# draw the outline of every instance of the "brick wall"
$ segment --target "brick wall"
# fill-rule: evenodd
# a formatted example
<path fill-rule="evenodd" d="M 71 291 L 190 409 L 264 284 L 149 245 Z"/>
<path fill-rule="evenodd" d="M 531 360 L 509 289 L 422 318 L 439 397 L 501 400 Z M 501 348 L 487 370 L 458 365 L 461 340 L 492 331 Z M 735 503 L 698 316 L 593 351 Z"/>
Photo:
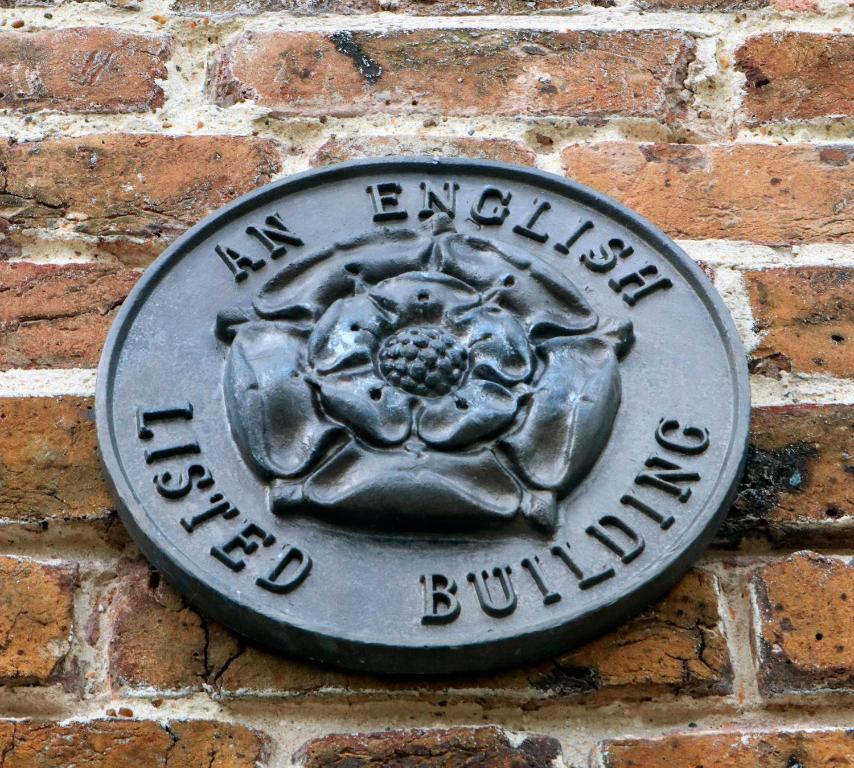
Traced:
<path fill-rule="evenodd" d="M 854 271 L 854 7 L 841 0 L 114 0 L 0 0 L 0 620 L 0 765 L 208 768 L 398 766 L 598 766 L 602 768 L 841 768 L 854 765 Z M 273 178 L 346 158 L 401 151 L 504 159 L 571 176 L 626 202 L 659 224 L 714 276 L 749 348 L 754 413 L 749 465 L 741 491 L 715 546 L 668 597 L 609 636 L 535 666 L 495 674 L 422 681 L 351 674 L 268 653 L 197 615 L 140 557 L 113 513 L 98 467 L 93 419 L 94 370 L 108 325 L 144 266 L 202 214 Z"/>

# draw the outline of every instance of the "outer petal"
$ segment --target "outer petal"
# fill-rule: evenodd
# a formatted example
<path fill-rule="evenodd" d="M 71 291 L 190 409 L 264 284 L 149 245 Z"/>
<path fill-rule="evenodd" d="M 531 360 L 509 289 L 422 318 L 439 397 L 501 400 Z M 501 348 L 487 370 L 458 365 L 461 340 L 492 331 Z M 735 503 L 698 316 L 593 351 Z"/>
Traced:
<path fill-rule="evenodd" d="M 411 398 L 404 393 L 389 386 L 375 375 L 372 369 L 317 377 L 321 402 L 327 413 L 336 420 L 352 428 L 363 438 L 381 445 L 392 445 L 402 442 L 409 436 L 411 427 Z"/>
<path fill-rule="evenodd" d="M 548 359 L 548 364 L 534 391 L 526 419 L 519 430 L 502 441 L 502 445 L 522 476 L 533 486 L 565 493 L 590 469 L 608 440 L 620 400 L 620 383 L 617 360 L 612 345 L 601 339 L 588 337 L 577 339 L 563 337 L 552 340 L 542 347 Z"/>
<path fill-rule="evenodd" d="M 457 321 L 469 333 L 469 348 L 472 370 L 475 375 L 509 384 L 520 382 L 528 378 L 533 371 L 533 359 L 525 332 L 517 320 L 508 311 L 493 305 L 485 305 L 470 311 Z"/>
<path fill-rule="evenodd" d="M 308 364 L 321 373 L 369 364 L 372 359 L 371 355 L 378 342 L 378 335 L 389 326 L 389 317 L 365 293 L 335 301 L 317 322 L 308 340 Z"/>
<path fill-rule="evenodd" d="M 452 454 L 431 452 L 413 453 L 407 451 L 375 452 L 351 443 L 310 478 L 304 486 L 304 497 L 307 502 L 339 518 L 345 515 L 353 521 L 402 523 L 424 527 L 462 526 L 491 519 L 502 520 L 514 516 L 519 508 L 521 496 L 518 485 L 487 449 L 474 454 Z"/>
<path fill-rule="evenodd" d="M 436 272 L 411 272 L 379 282 L 369 293 L 377 303 L 396 317 L 397 324 L 402 325 L 417 323 L 432 323 L 440 321 L 449 307 L 473 304 L 478 301 L 478 293 L 468 285 L 452 277 Z"/>
<path fill-rule="evenodd" d="M 302 354 L 305 342 L 304 336 L 286 325 L 267 322 L 252 322 L 240 325 L 228 356 L 224 376 L 225 401 L 233 434 L 243 454 L 264 474 L 283 477 L 295 477 L 304 474 L 317 463 L 329 447 L 341 434 L 341 429 L 325 421 L 317 412 L 313 394 L 303 375 Z"/>
<path fill-rule="evenodd" d="M 430 248 L 430 241 L 424 234 L 405 230 L 369 232 L 335 244 L 331 247 L 300 256 L 278 267 L 276 274 L 263 285 L 254 302 L 256 310 L 260 316 L 272 319 L 299 319 L 304 321 L 314 319 L 336 300 L 353 294 L 355 286 L 365 282 L 371 284 L 406 271 L 421 269 L 426 262 Z"/>
<path fill-rule="evenodd" d="M 455 393 L 434 401 L 428 401 L 419 421 L 418 432 L 422 439 L 429 444 L 443 448 L 458 449 L 484 438 L 494 435 L 511 423 L 517 408 L 517 398 L 503 386 L 495 382 L 473 379 Z"/>

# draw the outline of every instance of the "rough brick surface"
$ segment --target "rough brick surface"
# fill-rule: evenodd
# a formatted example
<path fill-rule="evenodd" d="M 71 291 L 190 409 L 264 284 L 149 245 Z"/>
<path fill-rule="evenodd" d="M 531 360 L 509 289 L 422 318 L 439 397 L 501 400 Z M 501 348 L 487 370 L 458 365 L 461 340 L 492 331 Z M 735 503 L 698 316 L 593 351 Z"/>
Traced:
<path fill-rule="evenodd" d="M 245 727 L 208 721 L 182 721 L 163 723 L 141 720 L 94 720 L 64 724 L 48 721 L 0 721 L 0 747 L 4 760 L 4 768 L 70 768 L 74 766 L 99 768 L 256 768 L 268 753 L 266 736 Z"/>
<path fill-rule="evenodd" d="M 722 530 L 722 538 L 736 545 L 744 535 L 765 535 L 776 543 L 842 545 L 854 541 L 854 484 L 851 479 L 854 467 L 854 405 L 826 405 L 754 408 L 751 421 L 751 433 L 746 471 L 735 501 Z"/>
<path fill-rule="evenodd" d="M 506 733 L 494 727 L 477 728 L 455 728 L 440 730 L 410 730 L 365 734 L 352 734 L 330 735 L 307 743 L 294 758 L 306 768 L 359 768 L 382 765 L 386 768 L 473 768 L 478 765 L 493 768 L 550 768 L 560 756 L 561 750 L 558 740 L 545 736 L 535 735 L 517 736 L 512 741 Z"/>
<path fill-rule="evenodd" d="M 72 621 L 73 591 L 76 579 L 76 568 L 70 564 L 46 564 L 23 558 L 0 557 L 0 635 L 3 639 L 0 649 L 0 683 L 8 686 L 48 682 L 69 650 Z"/>
<path fill-rule="evenodd" d="M 478 690 L 480 696 L 538 699 L 553 697 L 614 697 L 641 698 L 653 694 L 682 693 L 698 696 L 730 692 L 732 675 L 723 631 L 718 614 L 715 579 L 703 571 L 690 572 L 666 599 L 613 633 L 551 661 L 528 668 L 493 675 L 448 679 L 377 678 L 367 675 L 344 672 L 272 653 L 250 645 L 215 624 L 207 624 L 153 571 L 140 561 L 123 561 L 113 588 L 110 607 L 105 617 L 112 639 L 110 646 L 110 673 L 114 687 L 194 690 L 206 683 L 229 695 L 269 693 L 307 695 L 322 690 L 365 696 L 417 691 L 442 697 Z"/>
<path fill-rule="evenodd" d="M 253 188 L 267 183 L 280 167 L 276 144 L 270 140 L 225 136 L 182 136 L 114 134 L 99 134 L 78 138 L 64 138 L 16 144 L 0 149 L 0 162 L 5 185 L 0 201 L 0 226 L 12 242 L 27 240 L 29 229 L 61 230 L 95 238 L 102 247 L 129 265 L 145 264 L 179 234 L 206 214 Z"/>
<path fill-rule="evenodd" d="M 172 7 L 173 11 L 179 14 L 208 17 L 213 16 L 253 16 L 260 13 L 275 11 L 280 11 L 311 16 L 328 13 L 343 14 L 359 14 L 377 11 L 380 9 L 379 0 L 173 0 Z"/>
<path fill-rule="evenodd" d="M 0 519 L 20 521 L 44 521 L 54 518 L 78 518 L 102 516 L 112 505 L 103 480 L 103 474 L 97 454 L 93 403 L 92 398 L 67 397 L 0 398 Z"/>
<path fill-rule="evenodd" d="M 448 157 L 468 157 L 528 165 L 534 165 L 535 153 L 517 142 L 502 139 L 448 138 L 431 139 L 417 136 L 384 136 L 380 137 L 349 137 L 345 139 L 332 139 L 323 144 L 312 157 L 311 162 L 314 167 L 364 157 L 375 157 L 402 154 L 433 155 Z"/>
<path fill-rule="evenodd" d="M 745 97 L 741 113 L 748 122 L 774 122 L 830 116 L 844 116 L 854 113 L 854 35 L 829 35 L 799 32 L 789 32 L 758 35 L 750 38 L 736 52 L 736 66 L 745 76 Z"/>
<path fill-rule="evenodd" d="M 133 112 L 153 110 L 163 105 L 164 93 L 157 81 L 167 78 L 166 62 L 170 52 L 169 38 L 164 35 L 134 34 L 104 27 L 40 31 L 32 33 L 0 31 L 0 106 L 25 111 L 44 109 L 87 112 Z"/>
<path fill-rule="evenodd" d="M 0 369 L 40 367 L 55 368 L 96 367 L 103 343 L 116 311 L 139 277 L 134 270 L 91 264 L 78 264 L 55 266 L 15 263 L 0 265 Z"/>
<path fill-rule="evenodd" d="M 854 731 L 835 730 L 781 731 L 768 732 L 737 732 L 701 734 L 697 735 L 679 734 L 664 738 L 647 740 L 635 739 L 608 742 L 601 746 L 605 768 L 697 768 L 701 766 L 714 766 L 718 768 L 851 768 L 854 764 Z"/>
<path fill-rule="evenodd" d="M 767 0 L 636 0 L 637 6 L 644 10 L 667 11 L 706 11 L 719 12 L 752 10 L 765 7 L 769 4 Z"/>
<path fill-rule="evenodd" d="M 854 270 L 837 268 L 804 268 L 800 269 L 777 269 L 745 272 L 745 280 L 757 329 L 761 335 L 761 343 L 751 354 L 750 371 L 776 377 L 782 372 L 825 373 L 840 377 L 854 377 Z"/>
<path fill-rule="evenodd" d="M 850 193 L 854 180 L 854 149 L 829 145 L 789 145 L 781 146 L 752 144 L 691 146 L 605 142 L 570 146 L 562 152 L 566 175 L 615 197 L 653 221 L 674 237 L 688 239 L 730 239 L 772 244 L 812 242 L 854 242 L 854 229 L 851 225 L 854 200 Z"/>
<path fill-rule="evenodd" d="M 796 692 L 814 692 L 832 689 L 852 691 L 854 685 L 854 564 L 802 551 L 759 568 L 753 574 L 752 581 L 760 628 L 756 643 L 760 690 L 769 695 Z"/>
<path fill-rule="evenodd" d="M 389 33 L 245 33 L 223 53 L 211 87 L 216 102 L 225 106 L 242 100 L 252 100 L 280 115 L 356 115 L 380 111 L 392 113 L 440 112 L 451 115 L 619 115 L 671 118 L 680 108 L 679 95 L 695 45 L 689 36 L 673 31 L 544 33 L 489 30 L 421 30 Z"/>

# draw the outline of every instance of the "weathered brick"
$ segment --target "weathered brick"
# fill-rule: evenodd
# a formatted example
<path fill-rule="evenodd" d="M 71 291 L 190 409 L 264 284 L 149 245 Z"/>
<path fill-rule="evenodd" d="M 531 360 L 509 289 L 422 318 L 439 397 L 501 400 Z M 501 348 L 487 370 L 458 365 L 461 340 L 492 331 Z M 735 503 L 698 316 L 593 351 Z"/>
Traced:
<path fill-rule="evenodd" d="M 730 731 L 725 733 L 679 734 L 656 739 L 631 739 L 607 742 L 601 745 L 604 768 L 697 768 L 701 766 L 713 766 L 721 768 L 851 768 L 854 764 L 854 730 L 828 730 L 790 731 L 776 730 L 768 732 L 749 732 Z"/>
<path fill-rule="evenodd" d="M 745 272 L 745 280 L 756 326 L 761 335 L 761 343 L 751 353 L 750 367 L 752 372 L 774 377 L 783 372 L 824 373 L 840 377 L 854 377 L 854 270 L 838 268 L 797 268 Z"/>
<path fill-rule="evenodd" d="M 742 115 L 747 123 L 774 122 L 832 116 L 850 116 L 854 111 L 854 35 L 795 32 L 778 32 L 750 37 L 736 52 L 736 68 L 745 75 L 745 96 L 742 106 Z"/>
<path fill-rule="evenodd" d="M 280 11 L 296 14 L 303 14 L 312 16 L 329 13 L 342 14 L 362 14 L 380 10 L 379 0 L 173 0 L 171 8 L 175 13 L 191 16 L 227 16 L 254 15 L 265 12 Z"/>
<path fill-rule="evenodd" d="M 817 692 L 834 689 L 854 691 L 854 564 L 806 552 L 799 552 L 789 557 L 771 562 L 755 570 L 751 581 L 759 616 L 758 636 L 755 640 L 760 690 L 767 695 L 783 694 L 795 692 Z"/>
<path fill-rule="evenodd" d="M 304 745 L 295 756 L 295 760 L 307 768 L 366 768 L 380 765 L 386 768 L 473 768 L 478 765 L 493 768 L 550 768 L 561 756 L 560 744 L 555 738 L 539 735 L 517 735 L 511 740 L 505 732 L 496 727 L 456 728 L 428 730 L 415 729 L 363 734 L 335 734 L 313 740 Z"/>
<path fill-rule="evenodd" d="M 242 726 L 201 720 L 161 722 L 142 720 L 110 720 L 104 719 L 62 724 L 43 720 L 19 721 L 0 721 L 0 747 L 4 760 L 4 768 L 69 768 L 73 766 L 91 766 L 95 768 L 222 768 L 256 768 L 269 754 L 267 736 Z"/>
<path fill-rule="evenodd" d="M 801 405 L 753 409 L 746 471 L 733 506 L 722 529 L 721 538 L 737 545 L 744 535 L 762 535 L 779 544 L 787 543 L 836 546 L 854 541 L 854 483 L 850 480 L 854 467 L 854 405 Z"/>
<path fill-rule="evenodd" d="M 375 157 L 393 155 L 434 155 L 448 157 L 468 157 L 528 165 L 534 165 L 536 154 L 520 143 L 505 139 L 449 138 L 436 138 L 405 136 L 392 136 L 352 137 L 331 139 L 320 147 L 311 159 L 311 165 L 318 166 L 364 157 Z"/>
<path fill-rule="evenodd" d="M 164 105 L 164 93 L 157 81 L 167 78 L 166 62 L 170 52 L 169 38 L 161 34 L 135 34 L 105 27 L 94 27 L 36 31 L 31 33 L 0 31 L 0 106 L 25 111 L 48 109 L 97 113 L 150 111 Z"/>
<path fill-rule="evenodd" d="M 382 5 L 397 12 L 414 15 L 525 15 L 543 12 L 570 12 L 594 0 L 390 0 Z M 609 0 L 598 0 L 597 4 L 606 5 Z"/>
<path fill-rule="evenodd" d="M 19 685 L 48 682 L 70 649 L 73 592 L 76 579 L 76 568 L 69 563 L 47 564 L 17 557 L 0 557 L 0 635 L 3 639 L 0 649 L 0 685 Z"/>
<path fill-rule="evenodd" d="M 355 115 L 379 112 L 398 113 L 439 112 L 451 115 L 625 115 L 669 119 L 681 109 L 680 91 L 695 50 L 692 38 L 680 32 L 657 30 L 630 32 L 571 31 L 562 33 L 488 30 L 421 30 L 405 32 L 306 33 L 248 32 L 237 39 L 222 53 L 210 87 L 217 104 L 228 105 L 243 100 L 254 101 L 278 115 Z"/>
<path fill-rule="evenodd" d="M 644 10 L 663 11 L 671 10 L 678 11 L 701 11 L 722 12 L 751 10 L 765 7 L 769 4 L 768 0 L 636 0 L 638 7 Z"/>
<path fill-rule="evenodd" d="M 534 701 L 553 697 L 644 698 L 656 694 L 682 693 L 697 696 L 731 692 L 732 673 L 718 613 L 715 578 L 703 571 L 692 571 L 664 600 L 615 632 L 548 662 L 503 673 L 432 680 L 421 678 L 382 678 L 342 671 L 291 658 L 249 644 L 215 624 L 207 624 L 148 566 L 139 561 L 122 563 L 105 619 L 111 627 L 110 672 L 114 687 L 194 690 L 207 683 L 227 695 L 309 695 L 321 691 L 368 697 L 395 695 L 472 696 Z"/>
<path fill-rule="evenodd" d="M 115 134 L 98 134 L 77 138 L 63 138 L 14 144 L 0 149 L 0 175 L 5 183 L 0 199 L 0 227 L 13 242 L 27 240 L 29 228 L 57 229 L 95 238 L 100 246 L 127 264 L 142 265 L 158 254 L 171 240 L 210 211 L 269 181 L 279 168 L 278 146 L 271 140 L 229 136 L 183 136 Z"/>
<path fill-rule="evenodd" d="M 76 264 L 57 266 L 38 265 L 21 262 L 0 265 L 0 370 L 15 368 L 60 368 L 93 367 L 97 365 L 103 343 L 116 311 L 139 277 L 134 270 L 94 264 Z"/>
<path fill-rule="evenodd" d="M 0 519 L 22 522 L 69 518 L 86 518 L 103 516 L 112 506 L 104 481 L 97 453 L 93 402 L 91 398 L 65 397 L 0 398 Z"/>
<path fill-rule="evenodd" d="M 839 146 L 794 144 L 782 146 L 753 144 L 711 145 L 639 144 L 612 142 L 573 145 L 562 151 L 566 175 L 615 197 L 652 220 L 672 236 L 685 239 L 731 239 L 773 244 L 811 242 L 854 242 L 854 229 L 850 225 L 854 203 L 850 192 L 854 181 L 854 150 Z"/>

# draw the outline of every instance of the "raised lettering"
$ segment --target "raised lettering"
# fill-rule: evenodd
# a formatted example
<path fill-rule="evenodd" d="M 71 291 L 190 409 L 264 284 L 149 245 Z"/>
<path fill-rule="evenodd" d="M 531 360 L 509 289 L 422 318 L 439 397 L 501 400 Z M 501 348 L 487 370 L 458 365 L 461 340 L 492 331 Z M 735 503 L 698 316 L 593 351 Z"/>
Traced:
<path fill-rule="evenodd" d="M 399 205 L 399 195 L 403 192 L 400 184 L 396 182 L 384 182 L 373 186 L 367 186 L 366 192 L 370 195 L 374 211 L 373 221 L 378 223 L 395 220 L 405 220 L 409 214 L 404 210 L 395 210 Z"/>
<path fill-rule="evenodd" d="M 276 260 L 287 253 L 287 246 L 302 246 L 304 243 L 302 239 L 292 233 L 285 224 L 277 212 L 266 217 L 263 226 L 259 228 L 254 226 L 247 227 L 246 233 L 259 241 L 267 250 L 271 259 Z"/>
<path fill-rule="evenodd" d="M 586 528 L 586 533 L 599 541 L 619 557 L 624 564 L 628 564 L 638 557 L 644 551 L 645 545 L 644 538 L 632 529 L 629 525 L 619 518 L 613 515 L 605 515 L 599 519 L 598 525 L 591 525 Z M 622 533 L 630 543 L 631 548 L 627 550 L 607 532 L 608 528 L 614 529 Z"/>
<path fill-rule="evenodd" d="M 421 622 L 425 624 L 446 624 L 455 620 L 461 612 L 460 603 L 456 596 L 457 590 L 457 585 L 454 579 L 443 574 L 435 573 L 428 575 L 421 575 L 420 580 L 423 587 L 424 598 L 423 611 Z"/>
<path fill-rule="evenodd" d="M 585 590 L 615 576 L 615 570 L 610 566 L 597 573 L 587 576 L 571 556 L 569 552 L 570 544 L 568 543 L 553 545 L 550 549 L 551 554 L 559 558 L 568 568 L 578 581 L 578 585 L 580 589 Z"/>
<path fill-rule="evenodd" d="M 542 201 L 538 206 L 525 225 L 514 225 L 513 232 L 521 235 L 540 243 L 544 243 L 548 240 L 549 234 L 542 232 L 538 232 L 533 229 L 541 215 L 551 209 L 551 204 L 546 201 Z"/>
<path fill-rule="evenodd" d="M 680 431 L 686 440 L 676 440 L 667 434 L 680 429 L 680 424 L 676 419 L 661 420 L 655 434 L 656 441 L 663 447 L 669 450 L 686 455 L 696 455 L 704 452 L 709 447 L 709 429 L 693 426 L 687 426 Z"/>
<path fill-rule="evenodd" d="M 277 563 L 268 576 L 256 578 L 256 584 L 260 587 L 275 594 L 284 594 L 297 588 L 307 577 L 312 567 L 312 560 L 303 550 L 295 546 L 285 546 Z"/>
<path fill-rule="evenodd" d="M 653 265 L 647 265 L 637 271 L 626 274 L 617 279 L 609 279 L 609 285 L 615 292 L 620 293 L 628 285 L 638 285 L 636 290 L 622 294 L 623 300 L 630 306 L 634 306 L 643 298 L 657 291 L 672 287 L 672 281 L 664 276 L 650 283 L 647 279 L 658 275 L 658 269 Z"/>
<path fill-rule="evenodd" d="M 504 193 L 499 189 L 492 186 L 486 186 L 482 191 L 478 199 L 472 206 L 470 213 L 471 217 L 478 225 L 501 225 L 510 213 L 508 206 L 513 195 L 509 192 Z M 489 200 L 494 200 L 498 203 L 493 205 L 490 213 L 484 213 L 484 207 Z"/>
<path fill-rule="evenodd" d="M 456 193 L 460 187 L 456 182 L 444 182 L 442 186 L 445 196 L 445 201 L 435 192 L 429 182 L 421 182 L 420 187 L 423 192 L 423 205 L 418 215 L 420 219 L 424 220 L 431 217 L 437 210 L 443 212 L 452 219 L 455 217 Z"/>
<path fill-rule="evenodd" d="M 241 531 L 222 546 L 213 546 L 210 551 L 211 555 L 221 562 L 234 572 L 239 572 L 245 567 L 246 563 L 244 559 L 235 559 L 231 557 L 231 553 L 237 550 L 246 555 L 250 555 L 257 551 L 260 543 L 269 548 L 275 541 L 275 536 L 269 534 L 255 523 L 248 523 Z"/>
<path fill-rule="evenodd" d="M 679 465 L 656 455 L 646 459 L 645 466 L 652 469 L 657 469 L 662 471 L 640 473 L 635 479 L 635 483 L 639 485 L 650 485 L 677 497 L 684 504 L 690 497 L 692 492 L 690 488 L 684 488 L 678 485 L 679 482 L 695 482 L 702 479 L 697 472 L 686 470 Z"/>
<path fill-rule="evenodd" d="M 543 604 L 548 605 L 561 601 L 561 595 L 547 586 L 545 576 L 538 556 L 535 555 L 529 558 L 524 558 L 521 562 L 522 566 L 529 572 L 537 587 L 543 597 Z"/>
<path fill-rule="evenodd" d="M 511 570 L 510 566 L 492 568 L 492 577 L 498 584 L 501 595 L 493 593 L 499 593 L 499 589 L 490 590 L 488 582 L 490 578 L 488 571 L 484 570 L 477 572 L 469 573 L 467 578 L 473 585 L 480 604 L 484 612 L 493 617 L 502 617 L 512 614 L 516 607 L 517 601 L 516 593 L 511 580 Z"/>

